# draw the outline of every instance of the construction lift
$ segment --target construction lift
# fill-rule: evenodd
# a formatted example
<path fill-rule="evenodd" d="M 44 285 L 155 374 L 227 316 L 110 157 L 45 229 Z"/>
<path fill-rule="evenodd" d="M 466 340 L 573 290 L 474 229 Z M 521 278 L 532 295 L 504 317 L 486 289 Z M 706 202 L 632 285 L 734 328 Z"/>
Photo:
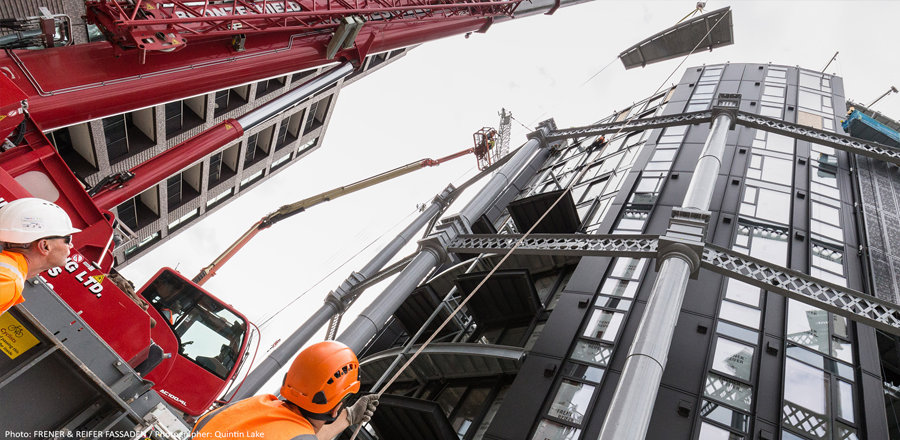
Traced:
<path fill-rule="evenodd" d="M 496 135 L 496 130 L 483 128 L 475 133 L 476 147 L 465 150 L 437 159 L 426 158 L 361 180 L 350 184 L 332 189 L 284 206 L 268 214 L 255 223 L 221 254 L 199 272 L 191 281 L 201 286 L 213 276 L 228 261 L 262 230 L 266 229 L 283 220 L 300 213 L 309 208 L 410 173 L 428 167 L 432 167 L 472 153 L 476 154 L 479 170 L 487 162 L 489 167 L 491 159 L 488 153 L 487 141 L 478 134 L 488 130 Z M 496 141 L 496 136 L 493 136 L 491 143 Z M 479 148 L 483 148 L 483 152 L 479 153 Z"/>

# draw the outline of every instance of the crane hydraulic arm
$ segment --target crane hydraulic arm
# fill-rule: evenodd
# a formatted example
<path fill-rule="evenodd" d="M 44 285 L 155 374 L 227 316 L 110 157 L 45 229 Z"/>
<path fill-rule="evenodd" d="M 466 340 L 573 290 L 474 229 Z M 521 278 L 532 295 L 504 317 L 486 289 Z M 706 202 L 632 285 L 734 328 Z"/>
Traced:
<path fill-rule="evenodd" d="M 202 286 L 208 279 L 215 275 L 218 270 L 250 241 L 260 231 L 269 227 L 282 220 L 302 212 L 311 207 L 393 179 L 426 167 L 431 167 L 472 153 L 474 149 L 468 149 L 437 159 L 428 158 L 410 163 L 402 166 L 361 180 L 350 184 L 332 189 L 284 206 L 268 214 L 254 224 L 209 265 L 205 267 L 193 278 L 193 282 Z"/>

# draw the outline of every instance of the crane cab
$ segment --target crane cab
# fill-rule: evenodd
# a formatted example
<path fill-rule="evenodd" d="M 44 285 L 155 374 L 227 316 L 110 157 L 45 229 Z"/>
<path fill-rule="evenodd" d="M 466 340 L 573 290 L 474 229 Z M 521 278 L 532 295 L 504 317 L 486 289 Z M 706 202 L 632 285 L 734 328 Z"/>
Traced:
<path fill-rule="evenodd" d="M 151 332 L 153 342 L 162 349 L 163 359 L 144 377 L 156 383 L 154 387 L 167 401 L 180 410 L 192 415 L 199 415 L 207 409 L 233 379 L 241 364 L 246 348 L 249 331 L 249 322 L 242 314 L 172 269 L 163 268 L 137 293 L 152 306 L 146 311 L 158 322 Z"/>

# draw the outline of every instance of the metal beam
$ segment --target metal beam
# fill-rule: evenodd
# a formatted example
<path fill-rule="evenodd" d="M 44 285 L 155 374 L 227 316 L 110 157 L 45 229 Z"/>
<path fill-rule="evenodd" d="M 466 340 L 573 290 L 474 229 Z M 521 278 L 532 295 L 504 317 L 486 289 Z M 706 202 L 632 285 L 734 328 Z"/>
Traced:
<path fill-rule="evenodd" d="M 817 279 L 811 276 L 723 248 L 707 244 L 704 250 L 701 262 L 702 267 L 727 276 L 850 319 L 857 322 L 900 336 L 900 307 L 866 294 Z"/>
<path fill-rule="evenodd" d="M 747 127 L 759 129 L 819 144 L 851 153 L 863 155 L 884 161 L 900 165 L 900 149 L 895 148 L 885 145 L 831 132 L 767 117 L 742 112 L 738 112 L 736 123 Z"/>
<path fill-rule="evenodd" d="M 551 131 L 547 138 L 550 142 L 568 139 L 615 133 L 622 131 L 633 131 L 701 123 L 709 123 L 712 119 L 713 111 L 703 111 L 639 119 L 628 120 L 620 122 L 606 123 Z"/>
<path fill-rule="evenodd" d="M 788 136 L 797 139 L 808 141 L 851 153 L 863 155 L 894 164 L 900 165 L 900 149 L 889 146 L 844 135 L 759 115 L 737 111 L 735 123 L 748 127 Z M 615 133 L 622 131 L 634 131 L 710 122 L 712 118 L 712 111 L 695 112 L 618 122 L 591 125 L 552 131 L 547 138 L 550 142 L 568 139 Z"/>
<path fill-rule="evenodd" d="M 707 243 L 703 252 L 701 267 L 836 314 L 896 335 L 900 335 L 900 307 L 855 290 L 835 285 L 796 271 Z M 657 256 L 658 238 L 652 235 L 596 235 L 574 234 L 536 234 L 528 237 L 516 251 L 517 254 L 526 255 L 591 256 L 653 258 Z M 463 254 L 494 253 L 499 254 L 509 250 L 522 235 L 461 235 L 447 246 L 449 251 Z"/>
<path fill-rule="evenodd" d="M 573 234 L 530 234 L 516 250 L 516 254 L 525 255 L 593 256 L 618 256 L 640 258 L 651 258 L 657 255 L 658 236 L 652 235 L 595 235 Z M 452 252 L 469 254 L 492 253 L 506 253 L 521 238 L 521 234 L 472 234 L 461 235 L 448 245 L 448 251 Z"/>

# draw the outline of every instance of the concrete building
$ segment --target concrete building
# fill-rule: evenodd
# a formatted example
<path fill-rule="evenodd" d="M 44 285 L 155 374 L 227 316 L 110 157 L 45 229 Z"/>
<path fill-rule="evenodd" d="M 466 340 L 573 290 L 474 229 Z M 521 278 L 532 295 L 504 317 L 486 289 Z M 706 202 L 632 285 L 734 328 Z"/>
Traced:
<path fill-rule="evenodd" d="M 360 70 L 330 88 L 311 97 L 289 111 L 244 134 L 240 140 L 225 146 L 186 169 L 116 207 L 114 213 L 119 221 L 118 245 L 115 250 L 116 266 L 120 268 L 172 237 L 178 232 L 321 146 L 341 89 L 404 55 L 409 48 L 369 55 Z M 76 175 L 88 189 L 105 178 L 130 169 L 228 118 L 236 118 L 285 93 L 330 67 L 323 66 L 258 81 L 54 130 L 46 134 Z M 41 4 L 28 0 L 14 0 L 0 3 L 0 17 L 22 18 L 40 15 L 39 5 L 54 13 L 68 15 L 71 26 L 72 43 L 77 44 L 104 40 L 97 27 L 83 23 L 84 2 L 80 0 L 56 0 Z"/>
<path fill-rule="evenodd" d="M 687 286 L 659 387 L 648 378 L 645 387 L 658 388 L 649 418 L 648 439 L 900 439 L 900 354 L 893 304 L 897 302 L 896 280 L 883 273 L 900 239 L 888 221 L 897 216 L 900 179 L 895 150 L 874 154 L 870 144 L 839 136 L 847 107 L 841 78 L 801 68 L 766 64 L 722 64 L 688 68 L 677 85 L 603 119 L 594 126 L 559 130 L 550 122 L 532 136 L 553 153 L 538 153 L 480 219 L 472 219 L 472 233 L 449 241 L 449 257 L 414 289 L 368 343 L 360 354 L 364 388 L 383 383 L 397 371 L 397 356 L 406 361 L 442 321 L 448 324 L 390 386 L 363 437 L 389 439 L 597 440 L 607 417 L 635 337 L 640 330 L 657 275 L 654 256 L 672 243 L 687 243 L 689 226 L 703 223 L 699 240 L 697 269 Z M 721 94 L 740 94 L 712 188 L 708 215 L 681 208 L 710 131 L 710 108 Z M 565 234 L 526 241 L 492 276 L 486 277 L 516 240 L 478 234 L 522 234 L 547 214 L 531 233 Z M 456 316 L 450 312 L 478 287 L 478 291 Z M 663 281 L 659 287 L 665 296 L 679 288 Z M 868 305 L 854 312 L 840 305 L 856 302 Z M 872 264 L 869 249 L 878 247 L 880 264 Z M 888 231 L 872 238 L 877 227 Z"/>

